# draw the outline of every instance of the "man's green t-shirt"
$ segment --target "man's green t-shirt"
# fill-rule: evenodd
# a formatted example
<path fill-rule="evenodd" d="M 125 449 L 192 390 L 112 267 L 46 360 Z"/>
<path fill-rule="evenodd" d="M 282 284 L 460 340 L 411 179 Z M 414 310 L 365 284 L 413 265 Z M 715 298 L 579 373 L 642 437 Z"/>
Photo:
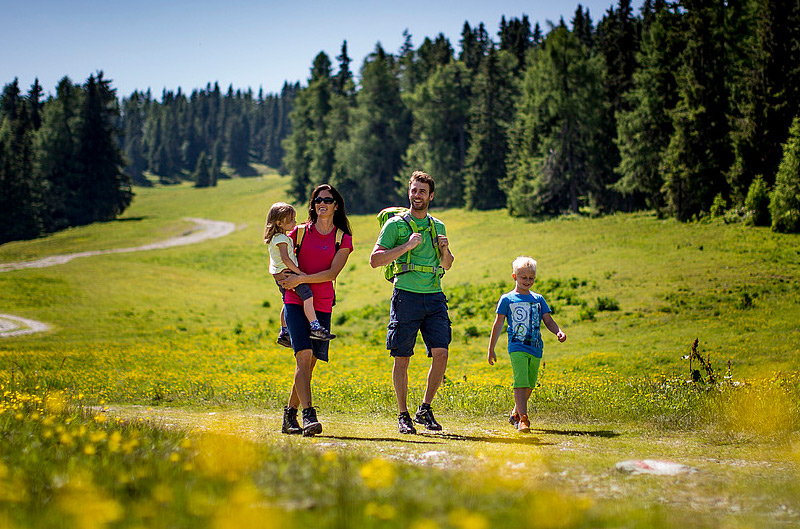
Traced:
<path fill-rule="evenodd" d="M 419 293 L 434 293 L 442 291 L 439 273 L 431 273 L 415 271 L 409 271 L 395 277 L 394 286 L 398 289 Z M 418 265 L 438 267 L 440 263 L 436 253 L 429 228 L 429 218 L 418 219 L 412 215 L 412 221 L 415 222 L 422 236 L 422 242 L 411 251 L 411 262 Z M 378 244 L 386 249 L 390 249 L 403 244 L 408 241 L 412 231 L 406 222 L 399 214 L 386 221 L 378 238 Z M 437 219 L 431 217 L 434 222 L 437 235 L 446 235 L 445 225 Z M 404 262 L 407 254 L 403 254 L 397 261 Z"/>

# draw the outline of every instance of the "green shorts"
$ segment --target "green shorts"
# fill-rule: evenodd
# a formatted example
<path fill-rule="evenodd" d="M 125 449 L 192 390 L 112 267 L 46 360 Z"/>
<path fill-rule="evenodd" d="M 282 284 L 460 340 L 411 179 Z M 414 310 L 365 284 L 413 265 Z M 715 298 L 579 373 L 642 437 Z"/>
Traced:
<path fill-rule="evenodd" d="M 538 372 L 541 360 L 542 359 L 521 351 L 508 352 L 513 370 L 514 388 L 535 388 L 538 376 Z"/>

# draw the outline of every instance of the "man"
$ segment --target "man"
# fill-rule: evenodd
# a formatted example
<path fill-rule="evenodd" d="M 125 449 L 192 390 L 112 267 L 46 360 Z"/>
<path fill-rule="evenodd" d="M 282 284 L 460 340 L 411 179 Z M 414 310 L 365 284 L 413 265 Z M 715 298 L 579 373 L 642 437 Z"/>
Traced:
<path fill-rule="evenodd" d="M 428 356 L 432 358 L 424 398 L 413 420 L 431 430 L 442 430 L 441 426 L 435 419 L 430 405 L 443 380 L 448 358 L 448 350 L 451 339 L 451 329 L 447 309 L 447 302 L 441 287 L 441 275 L 451 268 L 455 256 L 450 252 L 444 224 L 427 213 L 434 194 L 434 180 L 423 171 L 415 171 L 410 178 L 408 194 L 410 205 L 410 213 L 395 216 L 386 221 L 370 256 L 370 264 L 373 268 L 397 263 L 406 263 L 403 270 L 398 270 L 395 277 L 387 336 L 387 348 L 394 360 L 392 376 L 399 410 L 399 431 L 403 434 L 416 434 L 407 406 L 408 380 L 408 367 L 414 348 L 418 331 L 422 332 Z M 410 251 L 410 262 L 405 258 Z"/>

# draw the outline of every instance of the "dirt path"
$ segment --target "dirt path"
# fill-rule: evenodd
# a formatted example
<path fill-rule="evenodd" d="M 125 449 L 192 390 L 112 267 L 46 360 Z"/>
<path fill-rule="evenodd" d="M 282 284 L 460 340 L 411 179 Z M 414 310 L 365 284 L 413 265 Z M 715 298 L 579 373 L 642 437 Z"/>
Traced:
<path fill-rule="evenodd" d="M 196 218 L 185 218 L 197 224 L 194 228 L 178 236 L 161 241 L 135 247 L 90 251 L 51 256 L 37 260 L 20 262 L 0 263 L 0 273 L 29 268 L 43 268 L 63 264 L 77 258 L 116 253 L 126 253 L 167 248 L 197 243 L 210 239 L 220 238 L 230 234 L 236 229 L 235 223 Z M 51 327 L 45 323 L 7 314 L 0 314 L 0 338 L 14 337 L 44 331 Z"/>
<path fill-rule="evenodd" d="M 126 253 L 167 248 L 197 243 L 205 240 L 223 237 L 233 232 L 236 228 L 234 223 L 223 221 L 218 221 L 196 218 L 185 218 L 198 226 L 184 233 L 179 236 L 153 243 L 135 247 L 81 252 L 71 254 L 57 255 L 31 261 L 4 263 L 0 263 L 0 272 L 5 272 L 29 268 L 43 268 L 63 264 L 77 258 L 116 253 Z"/>

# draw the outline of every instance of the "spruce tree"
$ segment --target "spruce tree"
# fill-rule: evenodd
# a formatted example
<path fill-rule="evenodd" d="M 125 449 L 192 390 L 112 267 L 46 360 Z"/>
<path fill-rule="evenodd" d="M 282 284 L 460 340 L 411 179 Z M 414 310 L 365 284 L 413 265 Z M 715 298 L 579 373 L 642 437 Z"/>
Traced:
<path fill-rule="evenodd" d="M 800 3 L 790 0 L 754 0 L 752 4 L 753 18 L 752 22 L 753 36 L 748 43 L 750 52 L 740 81 L 734 94 L 734 116 L 732 134 L 735 162 L 728 174 L 732 194 L 740 202 L 754 177 L 759 174 L 764 175 L 768 186 L 772 183 L 782 156 L 781 146 L 785 141 L 793 116 L 800 114 Z"/>
<path fill-rule="evenodd" d="M 123 158 L 119 143 L 119 131 L 117 127 L 119 111 L 115 90 L 111 88 L 110 81 L 103 78 L 103 73 L 99 72 L 97 78 L 91 75 L 84 86 L 85 97 L 81 111 L 81 122 L 77 132 L 77 142 L 76 161 L 80 173 L 75 190 L 74 200 L 67 209 L 73 225 L 80 225 L 98 221 L 111 220 L 123 212 L 129 205 L 133 196 L 130 179 L 122 172 Z"/>
<path fill-rule="evenodd" d="M 774 189 L 771 194 L 769 207 L 772 220 L 772 230 L 780 232 L 790 232 L 795 233 L 800 232 L 800 117 L 795 117 L 789 132 L 787 141 L 783 147 L 783 156 L 776 176 Z"/>
<path fill-rule="evenodd" d="M 194 187 L 208 187 L 212 185 L 213 179 L 205 152 L 202 152 L 198 158 L 196 166 L 191 178 L 195 181 Z"/>
<path fill-rule="evenodd" d="M 414 94 L 409 97 L 408 102 L 413 114 L 412 143 L 406 152 L 403 175 L 409 175 L 415 170 L 423 168 L 436 179 L 436 205 L 447 207 L 458 207 L 463 205 L 463 171 L 466 159 L 466 140 L 469 105 L 468 93 L 469 71 L 462 62 L 453 62 L 443 66 L 439 66 L 431 76 L 415 90 Z"/>
<path fill-rule="evenodd" d="M 665 182 L 662 167 L 665 154 L 674 129 L 670 116 L 678 101 L 678 88 L 675 73 L 679 68 L 681 55 L 684 45 L 680 13 L 665 9 L 654 15 L 653 20 L 643 34 L 641 48 L 636 60 L 641 66 L 633 73 L 633 89 L 625 95 L 630 110 L 620 112 L 617 116 L 617 144 L 620 151 L 620 163 L 616 170 L 620 177 L 613 187 L 638 204 L 661 210 L 667 205 L 667 198 L 663 190 Z"/>
<path fill-rule="evenodd" d="M 724 43 L 720 33 L 724 30 L 725 6 L 713 0 L 685 0 L 685 46 L 681 58 L 681 65 L 678 76 L 679 101 L 672 114 L 674 130 L 664 160 L 670 206 L 677 219 L 684 221 L 708 212 L 716 195 L 727 198 L 728 190 L 725 174 L 733 161 L 729 142 L 728 97 Z"/>
<path fill-rule="evenodd" d="M 491 48 L 487 56 L 480 66 L 479 72 L 474 81 L 471 104 L 469 130 L 470 143 L 467 153 L 464 176 L 464 198 L 466 206 L 470 209 L 491 209 L 505 207 L 507 196 L 499 184 L 506 175 L 506 156 L 508 148 L 508 128 L 512 120 L 515 89 L 512 74 L 516 59 L 509 53 Z"/>
<path fill-rule="evenodd" d="M 594 200 L 595 195 L 604 191 L 600 187 L 602 180 L 602 162 L 599 155 L 603 148 L 600 123 L 603 118 L 603 61 L 598 55 L 590 54 L 575 35 L 562 25 L 551 30 L 543 44 L 532 54 L 515 115 L 510 141 L 509 176 L 502 184 L 507 193 L 509 210 L 513 215 L 532 216 L 560 213 L 567 210 L 578 214 L 583 199 Z"/>

